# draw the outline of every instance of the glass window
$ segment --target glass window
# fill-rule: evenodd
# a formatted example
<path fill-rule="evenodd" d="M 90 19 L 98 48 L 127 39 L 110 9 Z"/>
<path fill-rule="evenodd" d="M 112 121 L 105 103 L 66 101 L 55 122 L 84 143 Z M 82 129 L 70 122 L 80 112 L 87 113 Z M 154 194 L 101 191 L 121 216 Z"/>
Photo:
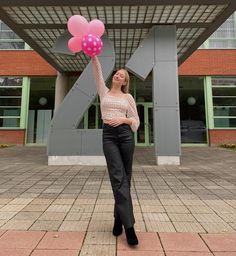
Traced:
<path fill-rule="evenodd" d="M 137 78 L 136 81 L 136 98 L 137 102 L 152 102 L 152 76 L 148 76 L 146 80 L 145 78 L 145 81 L 143 81 Z"/>
<path fill-rule="evenodd" d="M 213 103 L 214 125 L 217 128 L 236 128 L 236 77 L 234 78 L 212 78 L 212 89 Z"/>
<path fill-rule="evenodd" d="M 20 127 L 20 121 L 21 103 L 22 89 L 22 85 L 23 79 L 18 77 L 0 77 L 0 128 L 4 128 L 13 127 L 15 128 Z"/>
<path fill-rule="evenodd" d="M 0 49 L 24 49 L 24 45 L 25 45 L 24 41 L 15 33 L 5 24 L 0 20 Z"/>
<path fill-rule="evenodd" d="M 235 48 L 236 48 L 236 19 L 236 15 L 234 14 L 233 14 L 210 36 L 206 42 L 208 41 L 208 43 L 206 48 L 220 49 Z M 204 48 L 202 45 L 200 48 Z"/>

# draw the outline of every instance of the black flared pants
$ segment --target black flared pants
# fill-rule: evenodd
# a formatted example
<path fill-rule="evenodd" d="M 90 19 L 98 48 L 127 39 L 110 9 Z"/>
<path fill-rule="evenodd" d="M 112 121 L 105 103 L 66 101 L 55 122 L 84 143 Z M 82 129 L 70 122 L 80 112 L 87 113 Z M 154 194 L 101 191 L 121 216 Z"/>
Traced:
<path fill-rule="evenodd" d="M 103 124 L 103 149 L 107 164 L 110 179 L 114 197 L 115 201 L 114 212 L 114 217 L 121 220 L 125 228 L 128 228 L 133 226 L 135 222 L 133 211 L 132 199 L 130 192 L 133 159 L 134 145 L 133 134 L 131 129 L 129 125 L 123 124 L 116 127 L 113 127 L 107 124 Z"/>

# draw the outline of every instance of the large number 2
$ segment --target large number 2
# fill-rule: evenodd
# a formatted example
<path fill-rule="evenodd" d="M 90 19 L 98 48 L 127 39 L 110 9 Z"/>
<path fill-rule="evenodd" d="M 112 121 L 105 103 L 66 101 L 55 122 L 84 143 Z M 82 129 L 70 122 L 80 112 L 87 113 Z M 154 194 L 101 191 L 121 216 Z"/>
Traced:
<path fill-rule="evenodd" d="M 100 156 L 103 154 L 102 149 L 102 129 L 78 129 L 78 125 L 82 119 L 85 112 L 96 97 L 97 93 L 94 78 L 92 74 L 92 63 L 90 62 L 80 76 L 66 96 L 56 111 L 50 126 L 48 140 L 48 153 L 49 159 L 53 160 L 50 164 L 63 164 L 56 161 L 61 156 Z M 111 74 L 114 68 L 115 62 L 115 55 L 114 48 L 107 37 L 103 37 L 103 42 L 104 44 L 103 51 L 99 57 L 103 72 L 105 81 Z"/>

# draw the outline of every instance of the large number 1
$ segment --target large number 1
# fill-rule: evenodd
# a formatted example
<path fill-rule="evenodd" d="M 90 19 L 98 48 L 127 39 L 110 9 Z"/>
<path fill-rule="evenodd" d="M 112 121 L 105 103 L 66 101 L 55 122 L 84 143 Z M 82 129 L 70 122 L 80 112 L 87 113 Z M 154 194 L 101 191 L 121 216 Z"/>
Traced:
<path fill-rule="evenodd" d="M 73 162 L 69 156 L 100 156 L 103 154 L 101 137 L 102 129 L 78 129 L 78 125 L 82 119 L 85 112 L 96 97 L 97 93 L 94 78 L 92 74 L 92 67 L 90 62 L 80 76 L 66 96 L 56 111 L 50 126 L 48 140 L 48 148 L 49 164 L 66 164 L 66 158 L 72 165 L 79 162 Z M 114 49 L 110 41 L 107 37 L 103 37 L 103 42 L 104 44 L 103 51 L 99 57 L 103 72 L 104 78 L 106 80 L 112 72 L 115 64 L 115 54 Z M 62 157 L 64 157 L 64 161 L 56 161 Z M 82 160 L 80 164 L 85 164 Z"/>

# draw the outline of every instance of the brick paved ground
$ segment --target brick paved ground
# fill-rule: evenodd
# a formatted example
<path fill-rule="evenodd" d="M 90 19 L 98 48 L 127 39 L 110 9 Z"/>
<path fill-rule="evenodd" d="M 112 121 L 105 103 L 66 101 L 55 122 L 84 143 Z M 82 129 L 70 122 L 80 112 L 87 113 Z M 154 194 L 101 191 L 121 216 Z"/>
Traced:
<path fill-rule="evenodd" d="M 232 256 L 236 256 L 236 152 L 219 148 L 183 148 L 181 166 L 155 166 L 153 148 L 137 148 L 135 154 L 132 187 L 132 193 L 136 222 L 135 227 L 141 244 L 135 249 L 127 246 L 124 235 L 116 239 L 112 236 L 111 231 L 113 223 L 113 198 L 107 173 L 105 167 L 77 166 L 47 166 L 46 147 L 21 147 L 0 148 L 0 255 L 9 256 L 47 255 L 69 256 L 73 255 L 144 256 L 162 255 L 169 256 Z"/>

